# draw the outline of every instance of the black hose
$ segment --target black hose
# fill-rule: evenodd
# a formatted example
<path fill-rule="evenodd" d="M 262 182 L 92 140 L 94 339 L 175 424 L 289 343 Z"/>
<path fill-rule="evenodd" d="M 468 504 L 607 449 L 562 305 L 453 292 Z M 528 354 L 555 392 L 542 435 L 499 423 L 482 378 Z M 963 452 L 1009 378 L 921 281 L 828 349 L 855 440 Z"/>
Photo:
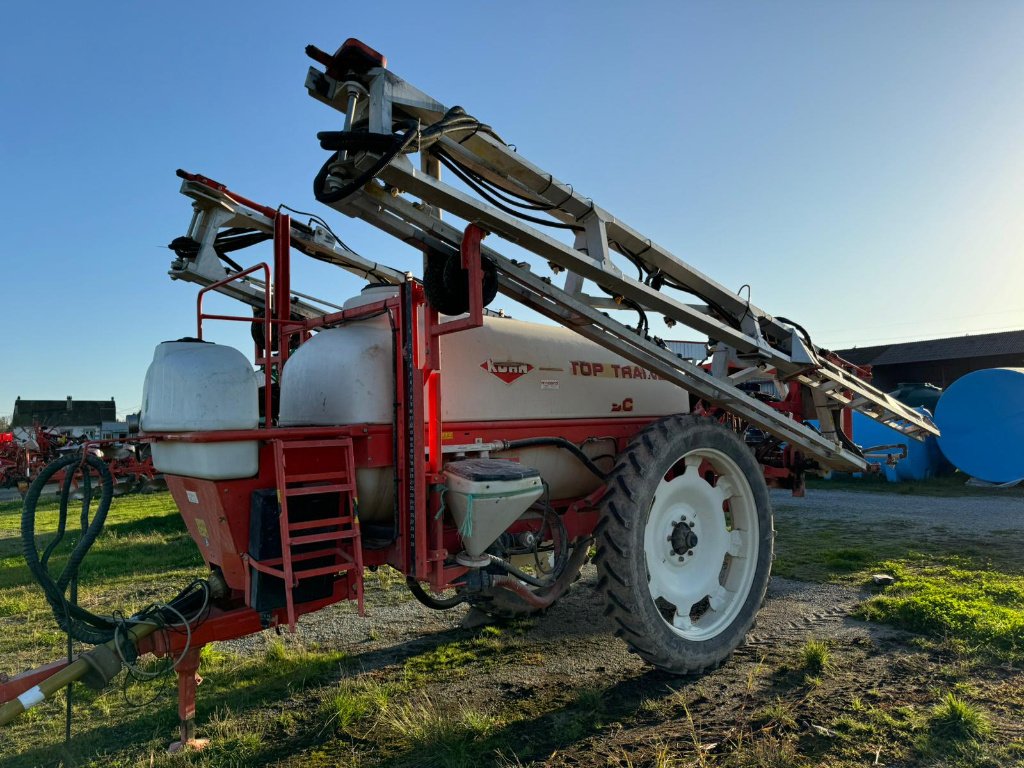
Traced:
<path fill-rule="evenodd" d="M 449 154 L 439 148 L 434 150 L 435 156 L 454 174 L 468 186 L 475 191 L 489 203 L 508 214 L 529 222 L 552 227 L 577 231 L 582 231 L 583 227 L 577 224 L 570 224 L 552 220 L 548 220 L 526 214 L 503 203 L 484 188 L 482 184 L 478 184 Z"/>
<path fill-rule="evenodd" d="M 569 451 L 592 473 L 604 482 L 606 475 L 577 445 L 566 439 L 559 437 L 538 437 L 507 441 L 503 441 L 505 449 L 516 449 L 537 446 L 555 446 Z"/>
<path fill-rule="evenodd" d="M 314 196 L 319 202 L 330 205 L 347 198 L 373 179 L 398 156 L 407 152 L 424 150 L 436 143 L 441 137 L 450 133 L 467 130 L 493 132 L 489 127 L 470 116 L 460 107 L 455 106 L 449 109 L 441 119 L 422 130 L 416 122 L 407 122 L 404 135 L 393 135 L 352 131 L 332 132 L 322 132 L 318 135 L 322 148 L 338 149 L 321 168 L 314 180 Z M 330 166 L 340 159 L 340 152 L 363 151 L 382 154 L 372 166 L 337 190 L 330 192 L 324 191 L 324 185 L 330 173 Z M 416 149 L 412 150 L 414 139 L 416 143 Z"/>
<path fill-rule="evenodd" d="M 775 318 L 778 322 L 788 324 L 797 330 L 801 335 L 808 346 L 810 351 L 813 353 L 815 349 L 810 335 L 803 326 L 787 318 L 780 316 L 776 316 Z"/>
<path fill-rule="evenodd" d="M 94 644 L 104 643 L 114 638 L 117 622 L 112 618 L 95 615 L 65 597 L 69 587 L 76 579 L 81 562 L 103 528 L 113 495 L 113 479 L 107 464 L 96 456 L 72 454 L 58 459 L 46 466 L 37 476 L 30 487 L 24 501 L 21 531 L 24 554 L 27 566 L 41 586 L 61 629 L 79 641 Z M 50 557 L 66 530 L 68 500 L 74 472 L 82 466 L 85 479 L 92 469 L 98 474 L 101 487 L 98 506 L 90 521 L 89 509 L 93 494 L 90 480 L 86 478 L 81 517 L 82 536 L 73 548 L 63 569 L 55 581 L 47 566 Z M 35 520 L 36 508 L 43 489 L 54 476 L 63 470 L 67 470 L 62 487 L 57 536 L 46 548 L 41 557 L 36 547 L 35 536 Z"/>
<path fill-rule="evenodd" d="M 416 599 L 425 606 L 434 610 L 446 610 L 457 606 L 466 601 L 468 595 L 462 594 L 449 598 L 438 598 L 426 592 L 416 579 L 410 576 L 406 581 L 407 587 Z"/>
<path fill-rule="evenodd" d="M 545 523 L 550 526 L 555 558 L 551 571 L 547 572 L 545 578 L 539 578 L 525 572 L 514 565 L 508 560 L 493 554 L 485 553 L 492 566 L 498 567 L 519 580 L 541 589 L 546 589 L 556 583 L 565 569 L 568 559 L 568 538 L 564 523 L 546 499 L 541 508 L 541 527 L 538 532 L 538 537 L 533 550 L 535 560 L 540 570 L 540 562 L 538 556 Z M 547 493 L 547 486 L 545 482 L 545 493 Z M 506 550 L 506 556 L 512 554 Z"/>
<path fill-rule="evenodd" d="M 498 567 L 522 581 L 540 588 L 547 587 L 554 583 L 557 577 L 543 580 L 526 573 L 509 562 L 495 555 L 485 553 L 484 557 L 488 558 L 491 564 Z"/>
<path fill-rule="evenodd" d="M 331 192 L 324 191 L 324 186 L 330 171 L 330 167 L 339 159 L 339 153 L 335 153 L 324 164 L 316 176 L 313 183 L 313 190 L 315 198 L 320 202 L 328 205 L 341 201 L 357 191 L 370 181 L 411 145 L 417 134 L 416 126 L 407 129 L 406 133 L 400 136 L 392 137 L 392 148 L 386 152 L 368 169 L 339 189 Z"/>

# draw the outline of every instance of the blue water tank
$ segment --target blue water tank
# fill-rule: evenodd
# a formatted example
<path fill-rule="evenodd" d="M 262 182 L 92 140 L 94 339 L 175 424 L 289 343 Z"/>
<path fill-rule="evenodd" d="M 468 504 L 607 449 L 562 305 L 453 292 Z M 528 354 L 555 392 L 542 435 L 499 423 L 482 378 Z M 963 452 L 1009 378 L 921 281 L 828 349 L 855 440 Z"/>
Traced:
<path fill-rule="evenodd" d="M 936 408 L 935 420 L 940 430 L 939 445 L 943 453 L 959 470 L 975 478 L 994 483 L 1006 483 L 1024 478 L 1024 368 L 995 368 L 974 371 L 956 380 L 945 390 Z"/>
<path fill-rule="evenodd" d="M 896 466 L 891 466 L 882 460 L 874 459 L 875 463 L 880 463 L 887 479 L 892 482 L 925 480 L 938 474 L 941 462 L 941 456 L 934 438 L 926 438 L 923 442 L 913 439 L 858 412 L 854 412 L 852 441 L 864 448 L 885 445 L 906 446 L 907 457 L 897 460 Z M 930 418 L 932 414 L 926 409 L 918 406 L 915 411 Z M 898 454 L 900 449 L 894 448 L 885 452 Z"/>

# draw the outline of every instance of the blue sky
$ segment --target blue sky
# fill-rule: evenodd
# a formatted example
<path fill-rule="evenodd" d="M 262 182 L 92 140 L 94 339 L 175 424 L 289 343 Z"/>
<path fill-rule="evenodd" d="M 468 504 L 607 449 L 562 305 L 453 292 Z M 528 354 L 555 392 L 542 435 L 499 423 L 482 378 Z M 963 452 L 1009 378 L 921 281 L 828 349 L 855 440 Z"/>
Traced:
<path fill-rule="evenodd" d="M 1024 4 L 1008 2 L 902 2 L 643 3 L 545 2 L 490 3 L 57 3 L 10 6 L 0 36 L 0 161 L 3 171 L 0 294 L 4 311 L 0 414 L 10 414 L 14 398 L 116 398 L 120 413 L 139 407 L 143 375 L 156 342 L 193 333 L 195 288 L 167 279 L 168 241 L 184 232 L 191 214 L 173 173 L 178 166 L 211 176 L 255 200 L 319 212 L 357 250 L 385 263 L 418 271 L 419 254 L 364 225 L 322 208 L 311 198 L 310 183 L 323 158 L 314 133 L 338 127 L 338 115 L 310 99 L 303 88 L 306 43 L 330 50 L 353 35 L 385 53 L 393 70 L 446 104 L 460 104 L 496 129 L 522 153 L 727 286 L 750 284 L 756 304 L 805 324 L 820 344 L 837 347 L 1024 327 L 1024 303 L 1018 298 L 1024 272 L 1024 59 Z M 294 286 L 336 301 L 358 290 L 359 281 L 314 263 L 298 267 Z M 242 344 L 243 336 L 224 332 L 220 338 Z M 507 299 L 495 304 L 523 316 Z M 672 337 L 697 337 L 677 327 Z"/>

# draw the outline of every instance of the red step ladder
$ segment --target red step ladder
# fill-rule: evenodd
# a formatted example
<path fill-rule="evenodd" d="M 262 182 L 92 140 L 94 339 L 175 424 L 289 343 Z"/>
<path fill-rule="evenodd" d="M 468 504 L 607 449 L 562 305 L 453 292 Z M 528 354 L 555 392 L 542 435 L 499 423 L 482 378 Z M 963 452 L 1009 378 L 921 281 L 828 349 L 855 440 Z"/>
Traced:
<path fill-rule="evenodd" d="M 353 449 L 350 438 L 315 440 L 272 440 L 275 462 L 282 557 L 259 561 L 250 558 L 249 564 L 258 571 L 281 578 L 285 585 L 284 593 L 289 627 L 294 632 L 297 621 L 293 591 L 302 580 L 318 576 L 347 574 L 347 583 L 354 586 L 359 614 L 364 615 L 363 566 L 361 538 L 358 520 Z M 289 511 L 289 498 L 312 495 L 337 494 L 338 506 L 335 514 L 304 521 L 291 522 Z M 330 564 L 305 567 L 307 561 L 328 558 L 334 559 Z M 290 471 L 288 466 L 290 456 L 294 467 L 313 467 L 318 471 Z M 309 547 L 314 544 L 323 544 L 323 547 Z"/>

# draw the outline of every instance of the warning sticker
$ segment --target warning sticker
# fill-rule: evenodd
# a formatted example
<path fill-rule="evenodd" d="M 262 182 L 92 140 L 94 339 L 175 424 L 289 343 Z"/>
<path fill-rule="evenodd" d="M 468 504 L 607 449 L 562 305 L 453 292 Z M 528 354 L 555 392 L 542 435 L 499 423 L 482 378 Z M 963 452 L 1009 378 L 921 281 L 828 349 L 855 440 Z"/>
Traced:
<path fill-rule="evenodd" d="M 559 381 L 557 380 L 546 379 L 540 381 L 540 388 L 543 390 L 559 390 Z"/>
<path fill-rule="evenodd" d="M 190 490 L 186 490 L 186 496 L 188 501 L 193 504 L 199 504 L 198 494 L 194 491 Z"/>

